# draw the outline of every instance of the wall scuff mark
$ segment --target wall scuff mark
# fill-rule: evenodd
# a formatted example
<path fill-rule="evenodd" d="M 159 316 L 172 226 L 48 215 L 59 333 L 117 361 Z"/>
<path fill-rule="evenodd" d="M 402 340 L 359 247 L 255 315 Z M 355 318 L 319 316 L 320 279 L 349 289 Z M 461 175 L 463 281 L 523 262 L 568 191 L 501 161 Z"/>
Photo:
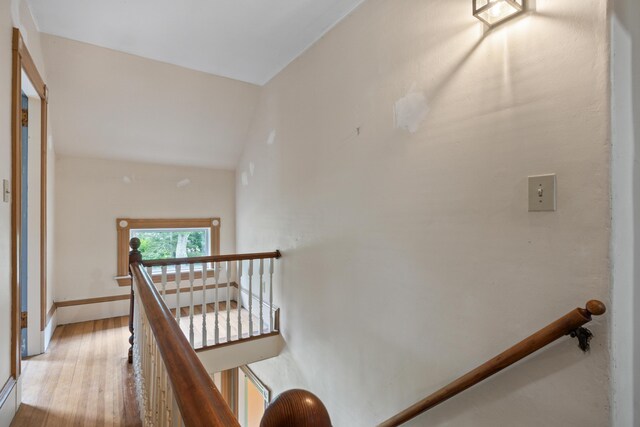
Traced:
<path fill-rule="evenodd" d="M 273 145 L 275 141 L 276 135 L 276 130 L 272 130 L 269 135 L 267 142 L 268 145 Z"/>
<path fill-rule="evenodd" d="M 416 132 L 429 111 L 426 98 L 422 91 L 415 91 L 415 83 L 414 83 L 408 93 L 394 104 L 394 124 L 396 128 L 406 130 L 412 133 Z"/>
<path fill-rule="evenodd" d="M 188 186 L 191 182 L 190 179 L 186 178 L 177 183 L 177 188 L 180 188 Z"/>

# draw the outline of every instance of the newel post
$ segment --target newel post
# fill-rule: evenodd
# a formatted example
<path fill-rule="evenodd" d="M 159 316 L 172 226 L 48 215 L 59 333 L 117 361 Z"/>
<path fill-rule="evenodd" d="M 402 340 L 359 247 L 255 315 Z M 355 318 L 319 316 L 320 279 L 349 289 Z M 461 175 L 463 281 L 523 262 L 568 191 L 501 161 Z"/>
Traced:
<path fill-rule="evenodd" d="M 130 302 L 129 325 L 129 330 L 131 334 L 129 338 L 130 347 L 128 353 L 128 362 L 131 364 L 133 361 L 133 354 L 134 332 L 134 318 L 133 320 L 134 312 L 134 291 L 133 274 L 130 267 L 132 263 L 142 262 L 142 256 L 139 250 L 140 244 L 140 239 L 133 237 L 129 243 L 131 250 L 129 253 L 129 271 L 131 279 L 131 295 Z"/>
<path fill-rule="evenodd" d="M 320 399 L 309 391 L 298 389 L 286 391 L 279 395 L 266 409 L 259 427 L 288 427 L 292 426 L 309 427 L 330 427 L 332 426 L 329 414 L 326 408 Z"/>

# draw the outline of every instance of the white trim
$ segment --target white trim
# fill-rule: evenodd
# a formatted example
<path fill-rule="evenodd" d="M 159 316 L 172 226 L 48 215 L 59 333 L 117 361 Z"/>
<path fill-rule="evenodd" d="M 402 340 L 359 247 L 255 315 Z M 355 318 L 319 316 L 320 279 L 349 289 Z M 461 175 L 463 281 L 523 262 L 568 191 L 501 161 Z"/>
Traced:
<path fill-rule="evenodd" d="M 0 406 L 0 427 L 9 427 L 15 415 L 19 406 L 19 402 L 22 394 L 18 392 L 21 390 L 21 379 L 18 379 L 17 383 L 13 385 L 13 387 L 8 397 L 2 406 Z"/>

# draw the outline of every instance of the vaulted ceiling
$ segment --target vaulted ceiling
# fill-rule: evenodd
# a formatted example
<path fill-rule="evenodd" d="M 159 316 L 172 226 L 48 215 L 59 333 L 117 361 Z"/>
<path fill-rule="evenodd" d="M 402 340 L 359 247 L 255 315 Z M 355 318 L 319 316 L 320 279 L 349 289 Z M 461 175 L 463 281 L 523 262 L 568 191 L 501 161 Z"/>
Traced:
<path fill-rule="evenodd" d="M 40 31 L 51 34 L 193 69 L 260 85 L 268 81 L 363 0 L 103 0 L 28 0 Z"/>

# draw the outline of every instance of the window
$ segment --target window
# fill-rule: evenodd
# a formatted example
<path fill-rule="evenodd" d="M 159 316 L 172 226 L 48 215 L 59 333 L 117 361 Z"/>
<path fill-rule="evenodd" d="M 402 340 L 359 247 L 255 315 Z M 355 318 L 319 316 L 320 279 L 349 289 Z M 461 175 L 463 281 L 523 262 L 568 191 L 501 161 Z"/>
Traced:
<path fill-rule="evenodd" d="M 270 391 L 255 375 L 247 366 L 241 366 L 238 375 L 239 379 L 238 388 L 238 402 L 239 414 L 238 418 L 242 427 L 259 427 L 262 418 L 266 409 L 270 402 Z"/>
<path fill-rule="evenodd" d="M 144 260 L 157 259 L 196 257 L 219 254 L 219 236 L 220 218 L 194 219 L 141 219 L 117 218 L 116 223 L 118 235 L 118 273 L 116 279 L 120 286 L 130 286 L 130 280 L 128 270 L 129 239 L 136 237 L 141 240 L 140 251 Z M 158 267 L 152 271 L 155 280 L 162 270 Z M 168 272 L 173 273 L 174 269 Z"/>
<path fill-rule="evenodd" d="M 130 229 L 130 238 L 136 237 L 140 239 L 141 243 L 139 250 L 141 252 L 143 260 L 198 257 L 211 255 L 210 246 L 210 228 L 167 228 L 165 229 Z M 161 273 L 161 267 L 153 267 L 153 273 Z M 175 266 L 169 266 L 170 271 L 175 271 Z"/>
<path fill-rule="evenodd" d="M 271 401 L 271 390 L 246 366 L 242 366 L 219 373 L 215 373 L 213 376 L 214 383 L 231 409 L 237 417 L 239 422 L 242 427 L 259 427 L 262 418 L 267 407 Z"/>

